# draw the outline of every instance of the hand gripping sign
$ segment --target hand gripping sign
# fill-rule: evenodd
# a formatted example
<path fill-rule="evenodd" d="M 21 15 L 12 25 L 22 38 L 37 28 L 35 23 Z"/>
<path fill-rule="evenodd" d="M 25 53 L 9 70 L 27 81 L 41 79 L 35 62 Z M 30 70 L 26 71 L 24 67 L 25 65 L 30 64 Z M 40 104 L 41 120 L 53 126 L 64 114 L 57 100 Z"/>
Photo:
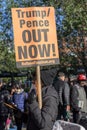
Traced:
<path fill-rule="evenodd" d="M 54 8 L 52 7 L 31 7 L 27 8 L 12 8 L 12 15 L 13 25 L 14 35 L 15 51 L 17 67 L 19 68 L 22 67 L 28 67 L 40 65 L 41 66 L 56 64 L 60 63 L 59 62 L 58 46 L 57 41 L 56 30 L 55 19 L 55 15 Z"/>

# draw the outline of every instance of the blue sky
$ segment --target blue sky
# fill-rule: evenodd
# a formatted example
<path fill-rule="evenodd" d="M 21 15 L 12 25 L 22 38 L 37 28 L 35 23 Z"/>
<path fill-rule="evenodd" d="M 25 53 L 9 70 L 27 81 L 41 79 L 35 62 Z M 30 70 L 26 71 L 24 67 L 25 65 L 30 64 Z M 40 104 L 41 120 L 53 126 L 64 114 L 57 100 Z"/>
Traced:
<path fill-rule="evenodd" d="M 0 33 L 4 33 L 3 32 L 6 34 L 2 37 L 0 35 L 0 40 L 5 39 L 7 39 L 8 36 L 11 40 L 13 39 L 13 35 L 12 22 L 11 15 L 7 8 L 8 8 L 8 5 L 12 4 L 10 2 L 12 1 L 8 0 L 9 1 L 5 0 L 2 0 L 0 3 L 1 5 L 0 12 L 2 12 L 2 17 L 0 23 Z M 57 15 L 56 17 L 57 29 L 61 29 L 62 25 L 62 21 L 64 17 L 60 15 Z M 14 0 L 15 3 L 19 5 L 19 7 L 23 7 L 24 3 L 23 5 L 23 2 L 27 4 L 28 1 L 29 3 L 29 0 L 23 0 L 25 1 L 21 0 L 23 1 L 19 0 Z M 62 11 L 60 8 L 58 11 Z M 42 0 L 39 1 L 42 2 Z M 35 2 L 32 3 L 35 4 Z"/>

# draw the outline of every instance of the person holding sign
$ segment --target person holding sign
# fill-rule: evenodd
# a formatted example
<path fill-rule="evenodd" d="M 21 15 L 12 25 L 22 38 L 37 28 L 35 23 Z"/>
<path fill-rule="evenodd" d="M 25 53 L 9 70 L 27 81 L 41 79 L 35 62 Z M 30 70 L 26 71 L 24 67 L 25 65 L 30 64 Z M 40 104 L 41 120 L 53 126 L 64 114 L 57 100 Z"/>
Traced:
<path fill-rule="evenodd" d="M 29 118 L 27 128 L 27 130 L 52 130 L 53 126 L 54 123 L 57 117 L 58 111 L 58 106 L 59 100 L 58 102 L 58 97 L 57 93 L 55 89 L 52 85 L 45 86 L 45 82 L 44 82 L 42 77 L 41 76 L 42 92 L 42 107 L 40 110 L 39 105 L 36 99 L 37 97 L 35 92 L 34 89 L 29 93 L 28 101 L 29 107 Z"/>

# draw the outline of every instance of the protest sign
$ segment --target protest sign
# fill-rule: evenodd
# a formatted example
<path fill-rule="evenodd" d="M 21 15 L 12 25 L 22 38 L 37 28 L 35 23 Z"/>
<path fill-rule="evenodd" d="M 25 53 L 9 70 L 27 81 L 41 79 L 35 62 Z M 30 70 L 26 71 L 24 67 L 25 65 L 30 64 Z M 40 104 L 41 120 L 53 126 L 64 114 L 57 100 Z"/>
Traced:
<path fill-rule="evenodd" d="M 12 8 L 12 16 L 14 35 L 15 52 L 16 58 L 16 63 L 18 68 L 23 67 L 30 67 L 39 65 L 41 66 L 57 64 L 59 63 L 59 59 L 58 48 L 56 31 L 55 16 L 55 12 L 53 7 L 31 7 L 27 8 Z"/>

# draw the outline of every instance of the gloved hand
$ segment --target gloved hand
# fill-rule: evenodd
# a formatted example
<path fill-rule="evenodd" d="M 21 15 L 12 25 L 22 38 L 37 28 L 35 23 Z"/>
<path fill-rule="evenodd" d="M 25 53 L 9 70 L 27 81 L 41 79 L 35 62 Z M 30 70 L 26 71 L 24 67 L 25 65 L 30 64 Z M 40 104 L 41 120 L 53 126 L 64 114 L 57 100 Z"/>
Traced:
<path fill-rule="evenodd" d="M 28 102 L 29 104 L 33 103 L 36 99 L 36 93 L 34 89 L 31 89 L 33 90 L 29 93 L 28 98 Z"/>

